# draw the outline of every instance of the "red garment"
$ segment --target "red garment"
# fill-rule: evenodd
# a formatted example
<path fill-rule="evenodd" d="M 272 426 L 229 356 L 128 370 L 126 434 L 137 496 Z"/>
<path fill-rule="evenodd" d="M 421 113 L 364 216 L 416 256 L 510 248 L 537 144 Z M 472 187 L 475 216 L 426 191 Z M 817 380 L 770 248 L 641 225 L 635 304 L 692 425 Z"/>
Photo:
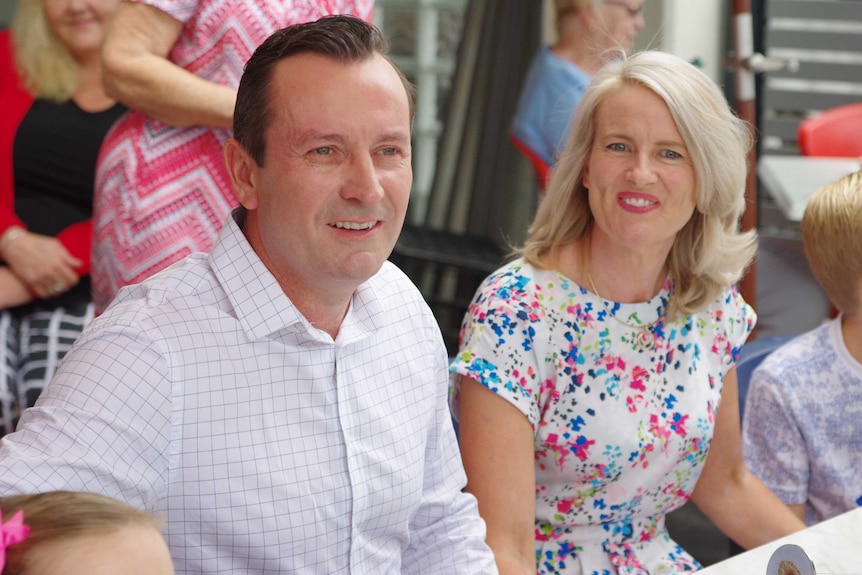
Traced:
<path fill-rule="evenodd" d="M 0 34 L 0 105 L 3 111 L 0 115 L 0 236 L 11 226 L 26 227 L 16 215 L 14 211 L 14 200 L 15 196 L 13 162 L 13 143 L 19 125 L 34 101 L 33 96 L 27 91 L 17 70 L 14 58 L 11 33 L 4 29 Z M 90 271 L 92 231 L 92 220 L 88 219 L 65 228 L 57 237 L 69 253 L 83 262 L 83 266 L 75 271 L 80 275 L 89 275 Z"/>

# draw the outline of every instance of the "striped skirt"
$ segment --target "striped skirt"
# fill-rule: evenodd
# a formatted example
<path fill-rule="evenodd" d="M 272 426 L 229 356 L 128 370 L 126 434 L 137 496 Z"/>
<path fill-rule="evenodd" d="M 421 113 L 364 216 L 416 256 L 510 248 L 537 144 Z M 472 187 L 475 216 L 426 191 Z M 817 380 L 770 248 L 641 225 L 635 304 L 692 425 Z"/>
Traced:
<path fill-rule="evenodd" d="M 0 312 L 0 436 L 13 431 L 22 410 L 33 405 L 41 392 L 53 376 L 60 362 L 95 313 L 93 303 L 83 301 L 78 303 L 59 307 L 29 305 Z"/>

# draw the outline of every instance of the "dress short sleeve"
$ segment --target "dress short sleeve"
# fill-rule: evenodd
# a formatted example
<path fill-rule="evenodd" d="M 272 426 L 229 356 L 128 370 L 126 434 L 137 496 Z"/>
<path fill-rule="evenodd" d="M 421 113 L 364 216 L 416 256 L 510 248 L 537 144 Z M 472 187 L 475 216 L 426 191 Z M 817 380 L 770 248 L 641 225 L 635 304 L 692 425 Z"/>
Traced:
<path fill-rule="evenodd" d="M 458 402 L 459 380 L 462 375 L 473 379 L 508 401 L 526 416 L 535 430 L 540 418 L 539 409 L 540 384 L 534 344 L 543 314 L 532 277 L 523 271 L 519 260 L 489 276 L 478 290 L 468 310 L 461 329 L 460 346 L 450 368 L 452 374 L 450 399 L 453 416 L 458 419 Z"/>
<path fill-rule="evenodd" d="M 716 346 L 725 345 L 727 353 L 724 354 L 724 367 L 728 368 L 735 365 L 741 349 L 753 330 L 757 319 L 756 313 L 750 305 L 745 302 L 737 287 L 733 287 L 725 291 L 718 308 L 713 317 L 720 322 L 723 318 L 726 329 L 726 343 L 716 339 Z"/>

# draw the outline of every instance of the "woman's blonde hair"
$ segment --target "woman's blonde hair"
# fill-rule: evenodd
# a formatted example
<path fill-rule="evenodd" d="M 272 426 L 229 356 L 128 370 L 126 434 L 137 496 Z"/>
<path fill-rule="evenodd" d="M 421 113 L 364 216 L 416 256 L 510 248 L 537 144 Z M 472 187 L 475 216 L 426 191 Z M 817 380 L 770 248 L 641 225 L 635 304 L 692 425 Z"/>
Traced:
<path fill-rule="evenodd" d="M 858 314 L 862 309 L 860 305 L 860 293 L 862 289 L 862 170 L 846 176 L 817 190 L 808 201 L 801 224 L 804 251 L 813 274 L 836 308 L 846 314 Z"/>
<path fill-rule="evenodd" d="M 748 125 L 733 114 L 718 86 L 696 67 L 669 53 L 645 51 L 628 57 L 621 53 L 616 61 L 606 65 L 597 73 L 574 113 L 572 130 L 565 149 L 553 171 L 546 195 L 529 230 L 529 237 L 521 252 L 527 262 L 541 267 L 546 260 L 552 261 L 562 246 L 586 237 L 594 222 L 583 181 L 584 168 L 593 146 L 596 108 L 609 96 L 626 86 L 639 85 L 650 89 L 666 103 L 691 157 L 697 180 L 696 211 L 677 236 L 668 258 L 675 294 L 669 315 L 690 314 L 703 309 L 741 277 L 756 252 L 756 234 L 752 231 L 740 233 L 739 219 L 745 208 L 747 157 L 752 141 Z"/>
<path fill-rule="evenodd" d="M 61 102 L 68 100 L 79 85 L 79 67 L 69 51 L 52 32 L 46 18 L 44 0 L 18 0 L 11 27 L 16 63 L 27 88 L 34 96 Z"/>
<path fill-rule="evenodd" d="M 39 494 L 7 496 L 0 499 L 0 510 L 5 521 L 18 511 L 23 510 L 23 522 L 30 528 L 29 535 L 21 542 L 6 547 L 6 563 L 1 575 L 21 575 L 26 574 L 28 566 L 38 556 L 31 556 L 30 552 L 40 547 L 68 541 L 76 538 L 113 533 L 125 527 L 134 526 L 151 527 L 160 531 L 160 522 L 148 513 L 111 498 L 93 493 L 64 491 L 52 491 Z"/>

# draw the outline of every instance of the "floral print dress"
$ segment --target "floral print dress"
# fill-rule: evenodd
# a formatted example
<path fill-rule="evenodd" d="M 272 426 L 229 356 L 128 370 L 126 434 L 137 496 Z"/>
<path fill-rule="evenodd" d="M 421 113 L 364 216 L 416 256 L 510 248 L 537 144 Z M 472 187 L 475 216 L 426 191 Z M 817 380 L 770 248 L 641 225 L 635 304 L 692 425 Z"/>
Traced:
<path fill-rule="evenodd" d="M 734 288 L 727 290 L 703 312 L 667 323 L 662 318 L 672 293 L 669 279 L 656 297 L 646 303 L 624 304 L 606 301 L 557 272 L 537 268 L 518 259 L 492 274 L 478 290 L 462 326 L 460 351 L 452 363 L 452 410 L 458 418 L 458 375 L 469 376 L 513 404 L 528 418 L 534 429 L 536 474 L 536 557 L 538 574 L 593 575 L 661 575 L 697 571 L 700 565 L 667 535 L 664 515 L 687 502 L 702 469 L 712 437 L 725 374 L 733 365 L 739 349 L 753 328 L 756 316 Z M 639 345 L 639 325 L 650 326 L 655 343 L 651 348 Z"/>

